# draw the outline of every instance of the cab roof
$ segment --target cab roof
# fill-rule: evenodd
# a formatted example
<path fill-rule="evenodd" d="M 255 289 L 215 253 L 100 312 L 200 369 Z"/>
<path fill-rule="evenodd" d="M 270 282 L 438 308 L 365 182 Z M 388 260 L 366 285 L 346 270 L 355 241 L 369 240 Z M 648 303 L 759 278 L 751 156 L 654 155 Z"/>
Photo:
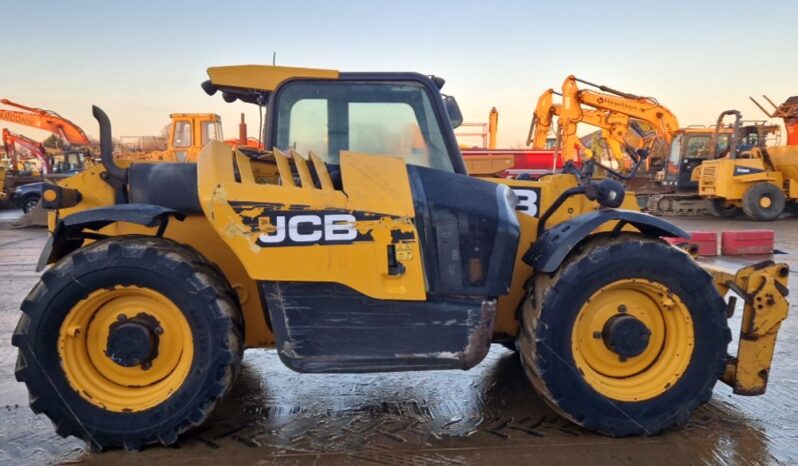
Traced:
<path fill-rule="evenodd" d="M 259 103 L 283 81 L 295 78 L 338 79 L 341 74 L 338 70 L 261 65 L 237 65 L 229 66 L 210 67 L 206 70 L 210 79 L 202 83 L 202 87 L 210 96 L 221 90 L 225 101 L 232 102 L 237 99 L 252 103 Z"/>

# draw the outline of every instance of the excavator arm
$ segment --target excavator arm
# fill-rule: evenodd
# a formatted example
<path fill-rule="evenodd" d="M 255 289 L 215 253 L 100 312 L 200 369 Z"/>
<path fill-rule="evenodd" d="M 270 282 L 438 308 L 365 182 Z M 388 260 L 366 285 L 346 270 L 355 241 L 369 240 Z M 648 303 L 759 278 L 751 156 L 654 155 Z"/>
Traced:
<path fill-rule="evenodd" d="M 15 108 L 16 110 L 0 109 L 0 120 L 47 131 L 59 135 L 71 145 L 89 146 L 89 139 L 83 130 L 76 124 L 54 112 L 37 108 L 30 107 L 5 99 L 0 99 L 0 104 Z"/>
<path fill-rule="evenodd" d="M 41 161 L 43 174 L 46 175 L 50 173 L 51 167 L 44 148 L 42 144 L 23 135 L 12 132 L 4 128 L 2 131 L 2 138 L 5 150 L 8 155 L 12 165 L 16 170 L 18 159 L 15 145 L 19 145 L 29 150 L 31 154 Z"/>
<path fill-rule="evenodd" d="M 669 144 L 673 137 L 680 129 L 677 117 L 668 109 L 651 98 L 636 96 L 629 94 L 618 95 L 587 90 L 579 90 L 576 77 L 568 76 L 563 83 L 563 107 L 568 107 L 576 105 L 584 105 L 598 109 L 621 113 L 631 118 L 646 122 Z"/>
<path fill-rule="evenodd" d="M 601 129 L 603 137 L 606 141 L 614 157 L 621 167 L 624 159 L 625 136 L 629 129 L 630 120 L 629 116 L 621 113 L 607 110 L 585 110 L 580 106 L 571 109 L 567 112 L 570 117 L 571 130 L 561 138 L 565 146 L 572 148 L 578 148 L 592 158 L 592 151 L 583 145 L 576 135 L 576 125 L 581 122 Z M 552 103 L 555 92 L 549 88 L 539 97 L 534 114 L 527 145 L 531 145 L 533 149 L 544 149 L 555 116 L 562 120 L 564 112 L 561 105 Z M 571 160 L 575 159 L 575 155 L 571 154 Z"/>
<path fill-rule="evenodd" d="M 605 92 L 579 89 L 576 76 L 568 76 L 564 81 L 562 87 L 562 104 L 557 106 L 551 102 L 551 95 L 554 91 L 546 91 L 539 99 L 532 131 L 536 137 L 550 129 L 553 115 L 559 116 L 561 142 L 564 160 L 578 160 L 578 151 L 584 147 L 577 135 L 578 123 L 586 123 L 603 129 L 602 134 L 609 143 L 615 157 L 620 163 L 622 155 L 621 149 L 625 144 L 623 137 L 629 128 L 631 119 L 640 120 L 650 125 L 659 136 L 669 143 L 679 129 L 678 119 L 671 111 L 651 98 L 624 93 L 602 86 L 595 86 Z M 583 106 L 590 107 L 596 111 L 586 110 Z M 535 144 L 541 141 L 537 138 Z"/>

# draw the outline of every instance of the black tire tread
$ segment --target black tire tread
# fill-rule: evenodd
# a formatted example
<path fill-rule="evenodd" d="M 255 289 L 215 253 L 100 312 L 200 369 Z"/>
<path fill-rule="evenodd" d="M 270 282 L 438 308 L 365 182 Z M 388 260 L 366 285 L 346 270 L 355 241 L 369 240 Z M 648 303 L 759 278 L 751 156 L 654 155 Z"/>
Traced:
<path fill-rule="evenodd" d="M 743 196 L 742 205 L 742 210 L 748 218 L 759 221 L 771 221 L 775 220 L 784 212 L 786 205 L 786 200 L 783 191 L 773 184 L 768 182 L 762 182 L 752 186 L 747 190 Z M 772 212 L 763 209 L 759 204 L 759 200 L 764 194 L 768 194 L 774 197 L 773 201 L 778 207 Z"/>
<path fill-rule="evenodd" d="M 168 239 L 141 235 L 130 235 L 101 240 L 73 252 L 46 271 L 20 306 L 23 313 L 12 337 L 13 343 L 19 350 L 15 376 L 18 381 L 25 382 L 28 388 L 31 408 L 36 413 L 42 412 L 49 417 L 56 427 L 56 432 L 63 437 L 74 435 L 89 443 L 92 449 L 101 450 L 110 447 L 122 446 L 128 450 L 139 450 L 148 444 L 157 442 L 167 446 L 176 442 L 179 435 L 203 422 L 231 387 L 240 370 L 243 348 L 244 326 L 237 295 L 215 264 L 211 263 L 193 248 Z M 197 280 L 203 285 L 202 291 L 215 305 L 207 307 L 218 312 L 215 321 L 224 329 L 226 350 L 221 354 L 227 359 L 223 368 L 217 372 L 214 383 L 204 388 L 204 401 L 198 403 L 198 407 L 181 421 L 170 423 L 174 428 L 164 431 L 153 431 L 142 435 L 126 438 L 121 442 L 86 432 L 74 416 L 60 419 L 49 405 L 55 402 L 37 394 L 37 384 L 32 383 L 31 368 L 28 361 L 36 358 L 29 343 L 36 335 L 29 333 L 30 313 L 42 309 L 38 304 L 46 294 L 48 284 L 67 278 L 71 274 L 77 263 L 84 261 L 101 261 L 113 254 L 148 254 L 157 261 L 164 261 L 177 269 L 182 267 L 187 279 Z"/>
<path fill-rule="evenodd" d="M 718 355 L 711 383 L 707 383 L 700 391 L 700 395 L 686 403 L 682 404 L 672 417 L 672 422 L 664 423 L 658 426 L 643 428 L 632 431 L 620 431 L 601 425 L 593 420 L 575 416 L 561 408 L 561 394 L 552 391 L 546 382 L 547 374 L 550 370 L 554 369 L 537 349 L 547 324 L 541 320 L 543 303 L 557 293 L 557 285 L 565 281 L 573 280 L 579 276 L 580 262 L 592 255 L 599 255 L 606 251 L 612 254 L 612 249 L 630 241 L 635 241 L 667 248 L 672 248 L 659 239 L 642 237 L 638 235 L 621 234 L 616 236 L 610 235 L 597 235 L 579 246 L 563 263 L 555 273 L 549 274 L 541 273 L 534 276 L 530 292 L 522 307 L 520 332 L 517 341 L 523 367 L 532 385 L 548 405 L 563 417 L 576 424 L 609 436 L 620 437 L 631 435 L 653 435 L 668 427 L 682 424 L 688 420 L 693 410 L 711 398 L 715 383 L 721 376 L 725 368 L 725 344 L 722 353 Z M 731 333 L 727 325 L 724 329 L 726 344 L 731 340 Z M 711 286 L 711 279 L 707 273 L 706 285 Z M 686 260 L 692 260 L 686 253 L 682 252 Z"/>

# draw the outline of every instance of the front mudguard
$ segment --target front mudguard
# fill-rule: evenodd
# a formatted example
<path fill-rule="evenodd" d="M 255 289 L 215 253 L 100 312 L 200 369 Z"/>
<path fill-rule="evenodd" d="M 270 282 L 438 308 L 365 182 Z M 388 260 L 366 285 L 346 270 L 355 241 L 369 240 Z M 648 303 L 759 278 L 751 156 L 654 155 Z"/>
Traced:
<path fill-rule="evenodd" d="M 81 246 L 87 238 L 96 239 L 97 234 L 85 234 L 84 229 L 98 231 L 108 225 L 119 222 L 131 223 L 151 227 L 160 227 L 156 235 L 162 235 L 170 218 L 175 218 L 181 221 L 186 217 L 180 211 L 156 205 L 131 203 L 89 209 L 78 212 L 58 220 L 40 256 L 37 266 L 37 271 L 41 270 L 49 264 L 55 262 Z"/>
<path fill-rule="evenodd" d="M 598 228 L 607 222 L 618 221 L 614 230 L 618 231 L 626 225 L 631 225 L 638 229 L 643 235 L 651 237 L 681 237 L 689 240 L 690 235 L 680 228 L 666 221 L 651 215 L 634 211 L 619 209 L 601 209 L 582 215 L 561 223 L 546 231 L 540 236 L 523 256 L 523 260 L 537 271 L 549 273 L 554 272 L 573 249 L 578 244 Z"/>

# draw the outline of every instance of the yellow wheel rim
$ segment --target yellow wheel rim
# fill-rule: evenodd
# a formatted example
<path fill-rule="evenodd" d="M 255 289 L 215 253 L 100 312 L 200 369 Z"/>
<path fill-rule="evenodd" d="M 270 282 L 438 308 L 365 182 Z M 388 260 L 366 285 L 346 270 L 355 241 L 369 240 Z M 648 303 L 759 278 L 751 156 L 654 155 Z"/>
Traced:
<path fill-rule="evenodd" d="M 762 196 L 759 201 L 759 203 L 760 207 L 768 209 L 772 204 L 772 200 L 767 196 Z"/>
<path fill-rule="evenodd" d="M 642 279 L 628 279 L 614 282 L 603 287 L 594 293 L 580 309 L 572 331 L 572 352 L 577 368 L 591 387 L 603 395 L 616 400 L 629 402 L 640 401 L 656 397 L 676 383 L 688 367 L 694 347 L 693 323 L 689 311 L 679 298 L 661 284 Z M 623 358 L 607 344 L 608 323 L 622 315 L 633 317 L 650 332 L 647 343 L 639 354 Z"/>
<path fill-rule="evenodd" d="M 89 402 L 106 410 L 117 412 L 131 412 L 142 411 L 158 405 L 171 396 L 184 382 L 190 370 L 193 357 L 193 339 L 190 327 L 185 317 L 176 305 L 162 294 L 150 289 L 133 286 L 118 286 L 112 289 L 97 290 L 75 305 L 69 312 L 60 328 L 58 347 L 62 368 L 71 387 Z M 112 360 L 107 353 L 111 330 L 116 323 L 139 316 L 146 316 L 147 322 L 157 322 L 152 334 L 157 334 L 157 357 L 143 364 L 127 367 Z"/>

